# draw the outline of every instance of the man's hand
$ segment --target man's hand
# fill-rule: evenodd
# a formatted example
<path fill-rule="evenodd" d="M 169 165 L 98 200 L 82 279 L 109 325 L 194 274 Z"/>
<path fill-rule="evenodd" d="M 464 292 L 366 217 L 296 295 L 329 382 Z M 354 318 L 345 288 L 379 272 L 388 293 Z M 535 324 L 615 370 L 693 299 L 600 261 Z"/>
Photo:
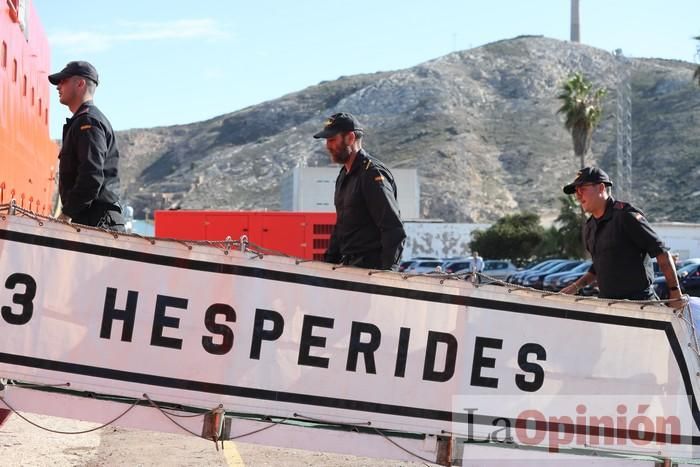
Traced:
<path fill-rule="evenodd" d="M 682 295 L 679 286 L 679 281 L 675 267 L 675 264 L 672 259 L 670 254 L 666 251 L 664 251 L 656 257 L 660 269 L 665 277 L 667 286 L 669 290 L 669 300 L 674 300 L 667 302 L 667 305 L 676 309 L 681 309 L 686 303 L 681 299 Z"/>
<path fill-rule="evenodd" d="M 669 301 L 667 302 L 667 306 L 677 309 L 682 309 L 685 305 L 686 301 L 682 299 L 682 294 L 680 290 L 673 290 L 669 292 Z"/>
<path fill-rule="evenodd" d="M 72 221 L 71 218 L 64 213 L 62 211 L 62 213 L 58 215 L 57 220 L 65 222 L 69 224 L 71 224 Z"/>
<path fill-rule="evenodd" d="M 566 294 L 570 294 L 574 295 L 578 293 L 582 289 L 588 285 L 594 283 L 596 280 L 596 276 L 588 270 L 582 277 L 578 279 L 568 286 L 562 289 L 560 293 Z"/>

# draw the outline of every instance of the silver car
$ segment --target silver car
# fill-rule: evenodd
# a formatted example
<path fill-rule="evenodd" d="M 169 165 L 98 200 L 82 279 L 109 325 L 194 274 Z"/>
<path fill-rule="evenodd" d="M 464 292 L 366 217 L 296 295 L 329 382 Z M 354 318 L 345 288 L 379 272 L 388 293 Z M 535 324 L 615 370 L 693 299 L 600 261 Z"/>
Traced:
<path fill-rule="evenodd" d="M 519 269 L 508 260 L 485 260 L 484 265 L 483 274 L 487 276 L 501 280 L 505 280 L 505 278 L 514 273 Z"/>

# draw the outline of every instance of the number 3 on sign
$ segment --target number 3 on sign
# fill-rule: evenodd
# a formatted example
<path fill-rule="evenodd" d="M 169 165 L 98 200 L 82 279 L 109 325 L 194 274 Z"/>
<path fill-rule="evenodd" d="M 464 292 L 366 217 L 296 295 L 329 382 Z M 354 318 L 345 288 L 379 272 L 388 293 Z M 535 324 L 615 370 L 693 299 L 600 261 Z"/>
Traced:
<path fill-rule="evenodd" d="M 13 309 L 9 306 L 4 306 L 0 309 L 2 317 L 7 323 L 15 325 L 23 325 L 30 321 L 33 313 L 33 302 L 36 292 L 36 282 L 31 276 L 21 273 L 14 273 L 9 276 L 5 282 L 5 288 L 9 290 L 13 290 L 19 285 L 24 285 L 25 289 L 23 293 L 13 293 L 12 303 L 21 305 L 21 311 L 19 314 L 13 313 Z"/>

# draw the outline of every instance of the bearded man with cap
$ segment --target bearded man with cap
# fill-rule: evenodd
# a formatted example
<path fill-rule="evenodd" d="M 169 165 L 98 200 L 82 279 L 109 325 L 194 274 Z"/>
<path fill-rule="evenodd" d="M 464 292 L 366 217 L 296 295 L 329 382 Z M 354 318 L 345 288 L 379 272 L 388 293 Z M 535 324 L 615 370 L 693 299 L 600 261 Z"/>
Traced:
<path fill-rule="evenodd" d="M 59 194 L 62 205 L 62 211 L 58 218 L 60 220 L 120 231 L 124 231 L 124 221 L 119 203 L 119 178 L 118 173 L 119 153 L 115 136 L 109 121 L 93 102 L 93 98 L 99 79 L 97 71 L 90 63 L 83 61 L 71 61 L 62 70 L 48 77 L 51 84 L 56 85 L 61 103 L 69 108 L 73 115 L 66 122 L 63 128 L 62 146 L 59 155 Z"/>
<path fill-rule="evenodd" d="M 399 261 L 403 247 L 403 242 L 406 236 L 401 219 L 397 198 L 397 188 L 392 174 L 380 161 L 374 158 L 362 148 L 363 129 L 355 117 L 348 113 L 337 113 L 326 119 L 323 130 L 314 135 L 314 139 L 326 139 L 326 148 L 330 155 L 332 162 L 342 164 L 335 186 L 334 200 L 337 216 L 336 223 L 325 257 L 326 262 L 349 265 L 372 269 L 389 269 Z"/>
<path fill-rule="evenodd" d="M 584 227 L 584 238 L 585 246 L 592 259 L 592 265 L 586 274 L 561 291 L 572 295 L 587 285 L 597 280 L 601 298 L 640 300 L 648 300 L 657 299 L 652 285 L 654 276 L 650 258 L 655 257 L 668 283 L 672 307 L 681 308 L 683 303 L 674 264 L 668 251 L 663 242 L 649 224 L 641 211 L 627 203 L 615 200 L 608 191 L 613 184 L 608 175 L 601 169 L 594 167 L 586 167 L 579 171 L 574 181 L 563 188 L 565 194 L 574 194 L 584 211 L 591 214 Z"/>

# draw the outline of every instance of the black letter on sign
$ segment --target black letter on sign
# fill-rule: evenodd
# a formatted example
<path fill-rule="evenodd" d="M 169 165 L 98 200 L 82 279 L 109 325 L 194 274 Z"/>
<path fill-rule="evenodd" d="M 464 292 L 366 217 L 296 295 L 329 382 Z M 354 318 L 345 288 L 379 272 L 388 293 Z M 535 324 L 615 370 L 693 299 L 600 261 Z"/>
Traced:
<path fill-rule="evenodd" d="M 481 376 L 481 369 L 485 367 L 488 368 L 495 368 L 496 359 L 482 356 L 484 348 L 490 348 L 501 349 L 503 341 L 502 339 L 498 339 L 482 337 L 477 336 L 475 342 L 474 355 L 472 368 L 471 381 L 471 386 L 479 386 L 491 388 L 498 388 L 498 379 L 494 378 Z"/>
<path fill-rule="evenodd" d="M 227 326 L 223 324 L 216 324 L 216 315 L 223 315 L 226 322 L 236 322 L 236 311 L 230 306 L 226 304 L 213 304 L 205 311 L 205 327 L 214 334 L 221 335 L 223 339 L 221 344 L 215 344 L 211 336 L 202 336 L 202 346 L 206 352 L 216 355 L 223 355 L 230 351 L 232 347 L 234 339 L 233 331 Z"/>
<path fill-rule="evenodd" d="M 411 329 L 405 327 L 401 327 L 400 330 L 395 370 L 395 377 L 404 377 L 406 368 L 409 341 Z"/>
<path fill-rule="evenodd" d="M 312 334 L 314 326 L 329 328 L 333 328 L 334 320 L 335 319 L 310 315 L 306 315 L 303 320 L 301 338 L 299 350 L 298 363 L 300 365 L 314 366 L 322 368 L 328 368 L 329 363 L 329 359 L 324 357 L 313 356 L 309 355 L 310 347 L 325 347 L 326 337 L 316 336 Z"/>
<path fill-rule="evenodd" d="M 347 362 L 346 366 L 346 370 L 355 372 L 357 367 L 358 354 L 363 352 L 365 361 L 366 373 L 371 374 L 376 374 L 376 367 L 374 357 L 374 353 L 380 345 L 381 339 L 381 333 L 378 327 L 370 323 L 358 322 L 353 321 L 352 323 Z M 365 343 L 360 342 L 362 333 L 366 333 L 370 335 L 369 341 Z"/>
<path fill-rule="evenodd" d="M 272 310 L 256 309 L 250 355 L 250 359 L 260 359 L 261 346 L 262 340 L 272 341 L 278 339 L 282 334 L 284 326 L 284 320 L 281 314 Z M 265 321 L 271 321 L 273 324 L 272 329 L 268 330 L 263 329 Z"/>
<path fill-rule="evenodd" d="M 33 314 L 33 299 L 36 293 L 36 282 L 31 276 L 21 273 L 12 273 L 7 279 L 4 286 L 9 290 L 13 289 L 19 284 L 25 285 L 25 289 L 24 293 L 17 293 L 13 294 L 13 303 L 22 305 L 22 312 L 19 314 L 13 314 L 10 306 L 2 306 L 1 311 L 2 317 L 8 324 L 19 325 L 23 325 L 30 321 Z"/>
<path fill-rule="evenodd" d="M 527 343 L 520 348 L 518 356 L 518 363 L 521 369 L 534 375 L 533 381 L 529 382 L 525 380 L 525 375 L 517 374 L 515 379 L 517 387 L 523 391 L 534 392 L 538 390 L 542 387 L 544 379 L 544 371 L 542 367 L 535 363 L 528 362 L 527 358 L 528 354 L 535 354 L 537 360 L 546 361 L 546 350 L 541 345 L 534 343 Z"/>
<path fill-rule="evenodd" d="M 131 342 L 133 332 L 138 295 L 138 291 L 128 291 L 126 309 L 122 310 L 115 308 L 117 289 L 108 287 L 106 291 L 105 302 L 103 310 L 103 316 L 100 333 L 100 338 L 111 339 L 112 322 L 115 320 L 123 320 L 121 340 L 125 342 Z"/>
<path fill-rule="evenodd" d="M 448 381 L 453 375 L 455 370 L 458 342 L 452 334 L 433 331 L 429 331 L 426 347 L 426 354 L 424 363 L 423 380 L 441 382 Z M 435 362 L 438 343 L 443 343 L 447 345 L 445 366 L 444 371 L 435 371 Z"/>
<path fill-rule="evenodd" d="M 154 345 L 176 349 L 181 349 L 182 345 L 182 340 L 177 338 L 166 337 L 162 335 L 164 327 L 178 328 L 180 319 L 176 317 L 165 316 L 166 307 L 185 309 L 187 308 L 188 300 L 184 298 L 174 297 L 169 296 L 157 295 L 151 339 L 151 345 Z"/>

